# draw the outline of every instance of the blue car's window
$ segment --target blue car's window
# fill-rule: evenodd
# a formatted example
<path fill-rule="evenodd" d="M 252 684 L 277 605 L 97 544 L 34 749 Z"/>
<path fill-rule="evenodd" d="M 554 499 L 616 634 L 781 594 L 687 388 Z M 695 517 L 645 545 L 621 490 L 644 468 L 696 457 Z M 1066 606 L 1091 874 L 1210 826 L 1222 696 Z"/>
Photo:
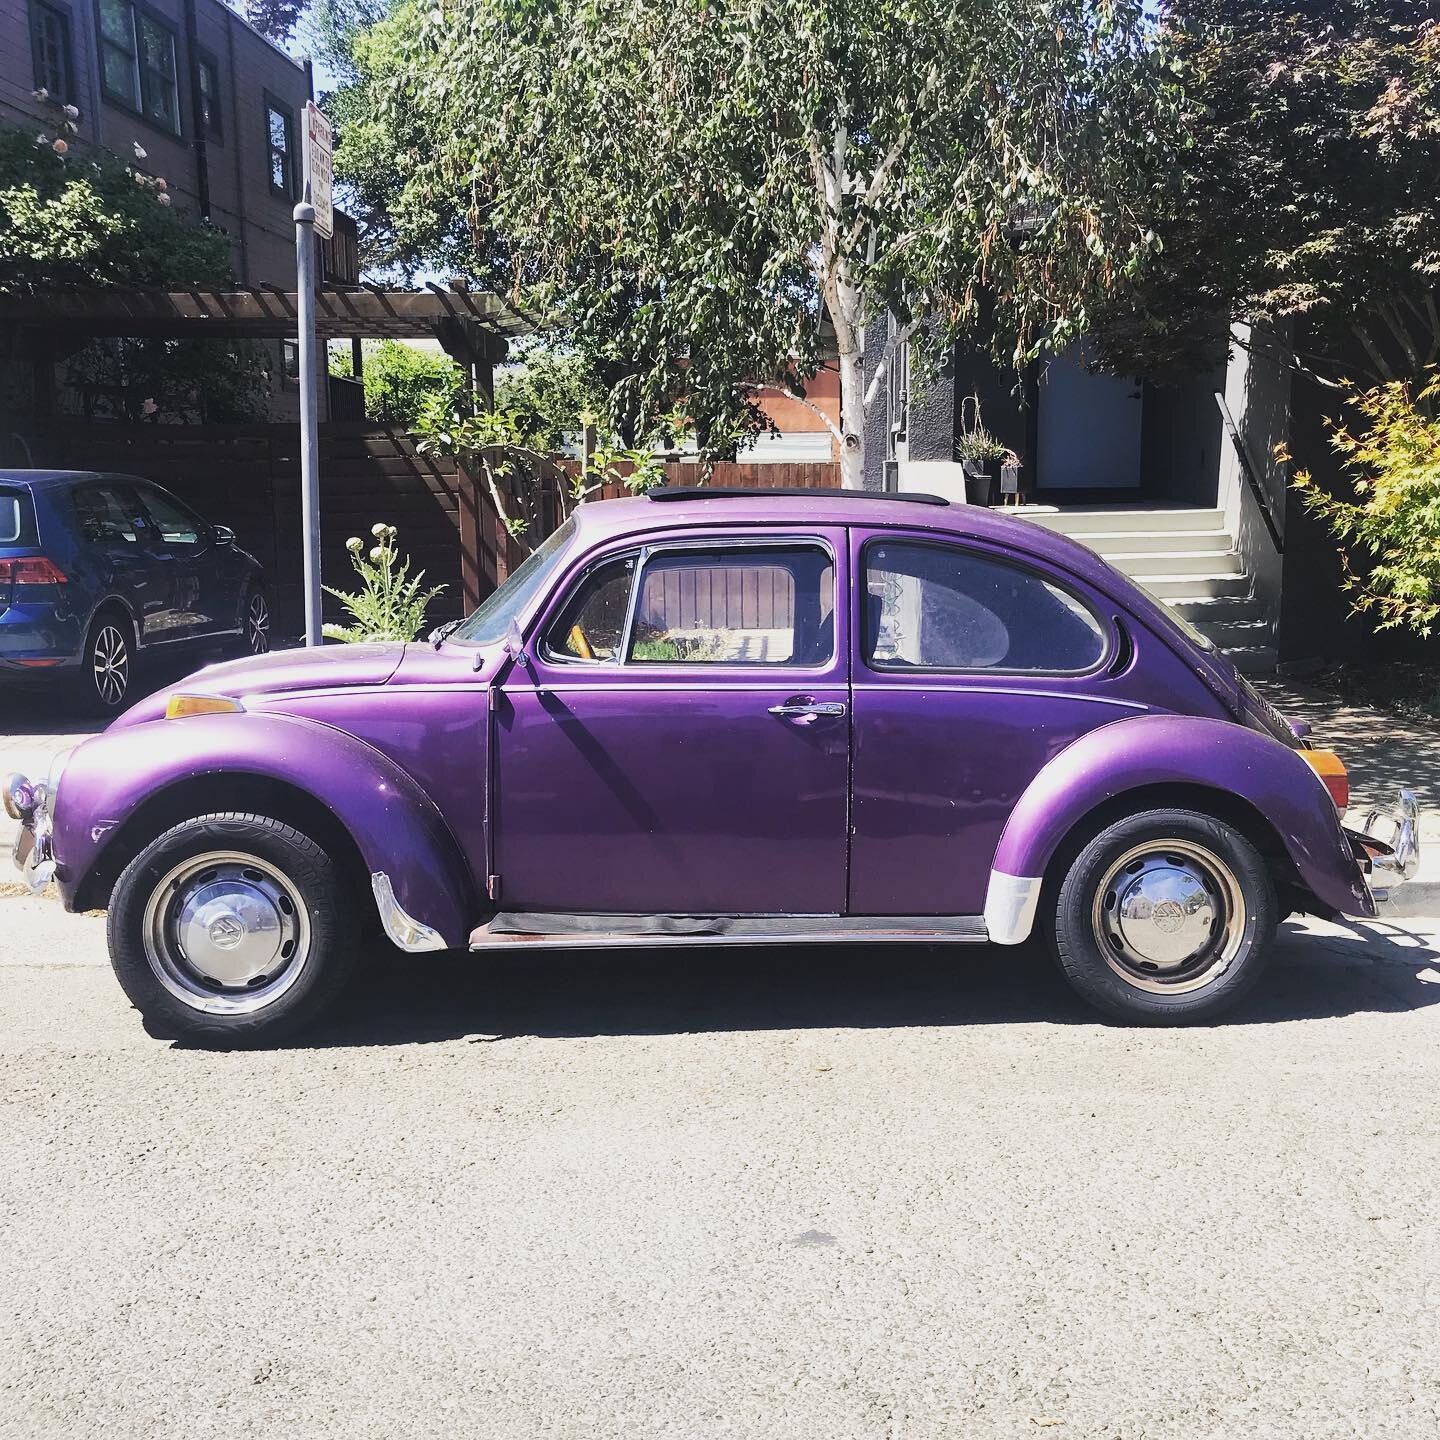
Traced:
<path fill-rule="evenodd" d="M 1090 670 L 1104 657 L 1107 641 L 1099 622 L 1077 598 L 1032 572 L 961 549 L 930 543 L 873 542 L 865 549 L 865 662 L 875 668 L 1068 673 Z"/>
<path fill-rule="evenodd" d="M 33 520 L 33 512 L 29 494 L 23 489 L 8 487 L 0 487 L 0 545 L 24 544 L 29 545 L 36 543 Z"/>
<path fill-rule="evenodd" d="M 514 619 L 528 610 L 534 599 L 548 587 L 576 533 L 574 517 L 563 524 L 506 579 L 447 639 L 477 645 L 495 644 L 504 639 Z"/>
<path fill-rule="evenodd" d="M 118 488 L 106 485 L 83 486 L 74 492 L 73 503 L 81 535 L 87 543 L 98 544 L 121 543 L 132 545 L 137 544 L 136 505 L 132 496 Z"/>
<path fill-rule="evenodd" d="M 203 524 L 197 517 L 162 492 L 147 487 L 142 491 L 143 504 L 162 540 L 168 545 L 190 547 L 198 546 L 202 541 Z"/>

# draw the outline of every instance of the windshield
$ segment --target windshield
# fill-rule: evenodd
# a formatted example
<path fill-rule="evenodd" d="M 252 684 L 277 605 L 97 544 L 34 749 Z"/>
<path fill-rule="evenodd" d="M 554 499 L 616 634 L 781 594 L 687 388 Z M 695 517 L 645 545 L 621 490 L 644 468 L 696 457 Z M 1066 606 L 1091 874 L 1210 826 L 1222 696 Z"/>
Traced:
<path fill-rule="evenodd" d="M 512 621 L 528 608 L 537 595 L 543 591 L 556 571 L 576 531 L 576 523 L 573 517 L 563 524 L 536 550 L 461 624 L 445 639 L 479 646 L 492 645 L 505 638 Z"/>

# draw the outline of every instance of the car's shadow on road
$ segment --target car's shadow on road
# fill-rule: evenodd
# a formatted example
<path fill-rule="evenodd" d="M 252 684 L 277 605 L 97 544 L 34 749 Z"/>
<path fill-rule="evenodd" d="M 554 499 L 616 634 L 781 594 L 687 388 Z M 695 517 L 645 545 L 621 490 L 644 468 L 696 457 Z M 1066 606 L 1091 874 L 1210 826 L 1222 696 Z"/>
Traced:
<path fill-rule="evenodd" d="M 681 946 L 667 949 L 528 952 L 524 954 L 405 956 L 387 948 L 365 956 L 355 983 L 330 1018 L 287 1043 L 297 1048 L 423 1044 L 464 1038 L 492 1045 L 523 1037 L 574 1037 L 776 1030 L 1013 1024 L 1093 1025 L 1106 1022 L 1072 993 L 1046 955 L 1036 948 L 902 946 L 739 948 Z M 1440 1003 L 1440 985 L 1418 977 L 1440 957 L 1425 939 L 1397 925 L 1290 938 L 1254 993 L 1218 1024 L 1265 1025 L 1367 1012 L 1404 1012 Z"/>

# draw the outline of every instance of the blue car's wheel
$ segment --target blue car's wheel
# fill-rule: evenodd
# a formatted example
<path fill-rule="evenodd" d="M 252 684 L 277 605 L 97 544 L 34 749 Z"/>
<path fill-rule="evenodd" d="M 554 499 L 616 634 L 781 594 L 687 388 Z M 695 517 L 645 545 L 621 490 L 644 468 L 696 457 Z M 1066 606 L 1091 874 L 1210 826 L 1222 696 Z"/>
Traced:
<path fill-rule="evenodd" d="M 88 710 L 104 715 L 117 713 L 130 702 L 134 678 L 135 656 L 133 631 L 128 620 L 118 609 L 101 610 L 92 623 L 83 650 L 79 678 L 80 700 Z"/>

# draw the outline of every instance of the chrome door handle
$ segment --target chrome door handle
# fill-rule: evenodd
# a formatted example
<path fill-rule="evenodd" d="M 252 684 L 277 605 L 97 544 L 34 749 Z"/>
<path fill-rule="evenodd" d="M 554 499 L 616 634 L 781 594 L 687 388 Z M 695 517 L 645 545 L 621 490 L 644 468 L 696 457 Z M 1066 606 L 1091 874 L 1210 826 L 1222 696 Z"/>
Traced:
<path fill-rule="evenodd" d="M 842 702 L 815 702 L 804 696 L 795 696 L 782 703 L 769 707 L 768 713 L 783 719 L 793 720 L 801 724 L 812 724 L 816 719 L 843 717 L 846 713 L 846 705 Z"/>

